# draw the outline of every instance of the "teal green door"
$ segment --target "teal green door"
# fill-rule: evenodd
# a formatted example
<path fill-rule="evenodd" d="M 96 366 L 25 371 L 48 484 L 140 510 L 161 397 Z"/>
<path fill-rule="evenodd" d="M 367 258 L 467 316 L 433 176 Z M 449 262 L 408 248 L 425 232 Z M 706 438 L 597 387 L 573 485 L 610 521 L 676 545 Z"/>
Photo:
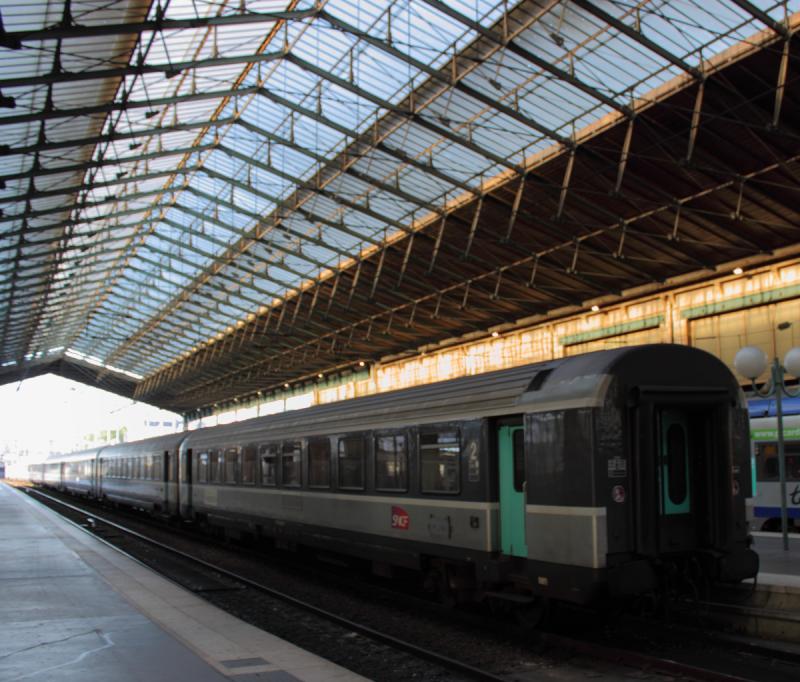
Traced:
<path fill-rule="evenodd" d="M 499 478 L 500 486 L 500 531 L 502 552 L 507 555 L 523 557 L 527 556 L 525 525 L 525 480 L 524 433 L 522 426 L 503 426 L 498 429 Z"/>

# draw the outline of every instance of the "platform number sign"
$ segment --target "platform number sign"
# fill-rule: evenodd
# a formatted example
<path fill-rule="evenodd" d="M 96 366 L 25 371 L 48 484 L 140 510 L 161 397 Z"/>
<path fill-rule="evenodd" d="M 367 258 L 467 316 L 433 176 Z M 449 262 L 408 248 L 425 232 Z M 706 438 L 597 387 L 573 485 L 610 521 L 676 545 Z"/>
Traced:
<path fill-rule="evenodd" d="M 410 524 L 410 518 L 407 512 L 401 507 L 393 506 L 391 512 L 391 527 L 401 530 L 409 530 Z"/>

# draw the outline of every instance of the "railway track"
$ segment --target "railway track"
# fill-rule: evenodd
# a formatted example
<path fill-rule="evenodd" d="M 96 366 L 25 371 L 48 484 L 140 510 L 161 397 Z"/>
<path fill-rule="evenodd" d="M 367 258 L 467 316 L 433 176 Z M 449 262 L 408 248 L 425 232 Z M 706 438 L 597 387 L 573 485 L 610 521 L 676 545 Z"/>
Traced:
<path fill-rule="evenodd" d="M 353 661 L 363 657 L 365 651 L 400 673 L 397 677 L 381 675 L 379 679 L 456 680 L 500 680 L 504 682 L 553 679 L 554 665 L 575 666 L 577 678 L 586 676 L 585 667 L 593 668 L 592 677 L 614 679 L 631 673 L 631 668 L 655 671 L 688 679 L 734 682 L 783 679 L 772 675 L 761 677 L 750 674 L 744 676 L 727 669 L 718 669 L 710 663 L 652 654 L 602 642 L 551 633 L 522 634 L 503 627 L 501 637 L 512 641 L 508 645 L 509 660 L 524 639 L 529 657 L 545 659 L 544 664 L 537 665 L 527 661 L 515 666 L 497 660 L 498 656 L 495 652 L 486 666 L 476 664 L 474 646 L 463 647 L 473 660 L 465 661 L 359 621 L 336 613 L 223 566 L 129 528 L 98 513 L 95 507 L 84 507 L 30 488 L 31 493 L 52 507 L 60 508 L 69 520 L 115 547 L 121 545 L 128 554 L 215 602 L 235 602 L 240 605 L 255 598 L 247 596 L 256 593 L 282 604 L 281 609 L 290 609 L 330 625 L 309 627 L 318 634 L 323 629 L 322 639 L 332 640 L 354 648 L 354 654 L 340 650 L 342 660 L 336 660 L 327 652 L 315 652 L 367 676 L 376 675 L 353 666 Z M 774 672 L 773 658 L 787 663 L 791 657 L 772 655 L 762 649 L 763 664 Z M 313 651 L 308 642 L 294 642 Z M 800 664 L 800 655 L 791 660 L 792 665 Z M 796 677 L 793 672 L 784 679 L 791 680 Z M 556 679 L 566 679 L 562 671 Z M 442 646 L 446 650 L 452 650 L 453 646 Z"/>

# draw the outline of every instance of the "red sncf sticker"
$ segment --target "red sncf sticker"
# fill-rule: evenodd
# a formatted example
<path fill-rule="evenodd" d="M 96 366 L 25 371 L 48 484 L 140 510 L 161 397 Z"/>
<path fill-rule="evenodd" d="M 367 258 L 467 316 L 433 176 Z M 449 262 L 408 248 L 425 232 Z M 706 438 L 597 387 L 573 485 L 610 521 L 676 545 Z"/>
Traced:
<path fill-rule="evenodd" d="M 408 513 L 401 507 L 393 506 L 391 512 L 391 527 L 403 530 L 408 530 L 410 526 L 410 519 Z"/>

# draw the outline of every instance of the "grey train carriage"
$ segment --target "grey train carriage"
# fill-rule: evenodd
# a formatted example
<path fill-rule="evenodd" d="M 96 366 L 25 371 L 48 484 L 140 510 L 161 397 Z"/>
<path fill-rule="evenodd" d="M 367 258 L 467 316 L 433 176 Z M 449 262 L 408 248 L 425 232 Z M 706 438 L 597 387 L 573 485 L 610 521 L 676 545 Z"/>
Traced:
<path fill-rule="evenodd" d="M 631 596 L 661 590 L 673 579 L 740 582 L 757 574 L 759 557 L 750 549 L 744 503 L 750 489 L 748 415 L 736 380 L 719 360 L 703 351 L 676 345 L 652 345 L 602 351 L 422 386 L 104 449 L 97 454 L 97 495 L 239 535 L 272 539 L 280 546 L 330 550 L 372 561 L 376 571 L 390 576 L 395 566 L 416 569 L 452 599 L 543 597 L 585 603 L 597 597 Z M 135 475 L 147 482 L 133 495 Z"/>

